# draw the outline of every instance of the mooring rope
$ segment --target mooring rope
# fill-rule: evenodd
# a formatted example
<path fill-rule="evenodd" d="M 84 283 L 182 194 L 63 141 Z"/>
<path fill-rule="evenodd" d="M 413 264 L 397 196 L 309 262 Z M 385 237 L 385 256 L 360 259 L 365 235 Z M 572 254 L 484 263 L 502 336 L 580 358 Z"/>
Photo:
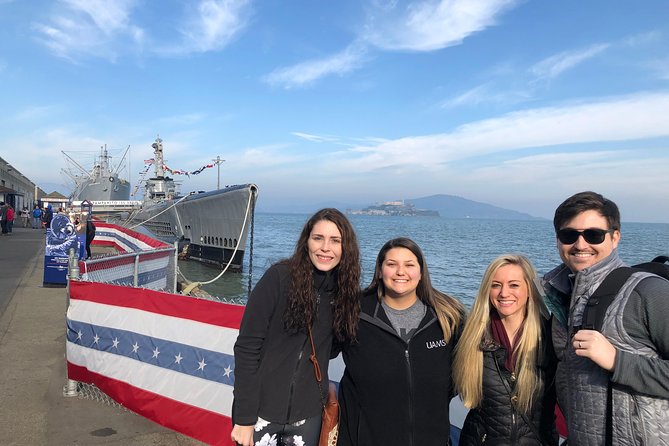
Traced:
<path fill-rule="evenodd" d="M 230 258 L 228 262 L 222 271 L 214 278 L 208 281 L 202 282 L 192 282 L 186 287 L 182 290 L 182 294 L 188 295 L 194 288 L 204 285 L 207 285 L 212 283 L 219 279 L 228 269 L 232 263 L 234 259 L 235 255 L 238 250 L 240 243 L 237 243 Z M 238 239 L 241 241 L 249 216 L 249 213 L 254 194 L 251 190 L 250 192 L 244 219 Z M 185 279 L 185 276 L 179 271 L 179 272 Z"/>

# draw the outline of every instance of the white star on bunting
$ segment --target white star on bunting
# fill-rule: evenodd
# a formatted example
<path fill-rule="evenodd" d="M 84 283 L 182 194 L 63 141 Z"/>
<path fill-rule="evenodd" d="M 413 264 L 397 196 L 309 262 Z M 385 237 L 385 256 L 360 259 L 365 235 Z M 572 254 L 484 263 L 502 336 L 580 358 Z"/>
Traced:
<path fill-rule="evenodd" d="M 182 359 L 183 359 L 183 358 L 179 352 L 177 356 L 175 356 L 175 363 L 180 364 Z"/>
<path fill-rule="evenodd" d="M 111 347 L 116 348 L 118 349 L 119 342 L 118 338 L 115 338 L 113 341 L 113 346 Z"/>
<path fill-rule="evenodd" d="M 153 356 L 151 357 L 156 358 L 157 358 L 160 353 L 160 352 L 157 347 L 153 350 Z"/>
<path fill-rule="evenodd" d="M 228 366 L 224 368 L 224 376 L 228 377 L 229 378 L 232 371 L 232 368 L 229 366 Z"/>
<path fill-rule="evenodd" d="M 135 344 L 133 346 L 132 352 L 135 353 L 137 353 L 139 348 L 139 346 L 137 342 L 135 342 Z"/>
<path fill-rule="evenodd" d="M 204 368 L 207 364 L 205 362 L 203 358 L 200 362 L 198 362 L 199 365 L 198 370 L 204 370 Z"/>

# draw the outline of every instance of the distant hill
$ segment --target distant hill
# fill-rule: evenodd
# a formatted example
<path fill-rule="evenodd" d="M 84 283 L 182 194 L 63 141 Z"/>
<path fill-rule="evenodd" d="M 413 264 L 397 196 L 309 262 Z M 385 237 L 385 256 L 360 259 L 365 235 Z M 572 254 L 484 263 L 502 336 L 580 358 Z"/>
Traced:
<path fill-rule="evenodd" d="M 413 205 L 418 209 L 423 209 L 437 211 L 440 217 L 447 218 L 468 218 L 514 220 L 544 220 L 544 219 L 516 211 L 495 206 L 489 204 L 466 199 L 458 196 L 440 194 L 426 197 L 411 199 L 405 199 L 404 201 Z M 333 207 L 344 211 L 354 209 L 363 209 L 372 203 L 350 203 L 330 201 L 325 201 L 317 203 L 292 203 L 264 202 L 262 195 L 256 208 L 258 212 L 298 213 L 311 214 L 317 210 L 326 207 Z"/>
<path fill-rule="evenodd" d="M 524 213 L 495 206 L 485 203 L 469 200 L 458 196 L 439 194 L 426 197 L 404 200 L 413 204 L 418 208 L 438 211 L 441 217 L 448 218 L 468 218 L 491 219 L 516 220 L 543 220 L 543 218 L 535 217 L 531 215 Z"/>

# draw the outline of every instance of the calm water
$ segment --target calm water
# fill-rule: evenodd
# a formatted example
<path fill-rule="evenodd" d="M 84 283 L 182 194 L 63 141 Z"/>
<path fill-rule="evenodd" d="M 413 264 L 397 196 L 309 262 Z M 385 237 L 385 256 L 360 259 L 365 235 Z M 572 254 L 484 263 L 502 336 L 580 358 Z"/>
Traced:
<path fill-rule="evenodd" d="M 363 286 L 370 282 L 376 256 L 382 245 L 389 239 L 400 236 L 410 237 L 419 244 L 424 252 L 434 286 L 460 299 L 469 306 L 473 300 L 485 269 L 492 259 L 503 253 L 523 253 L 532 261 L 539 274 L 547 272 L 560 262 L 551 221 L 517 221 L 461 219 L 447 219 L 435 217 L 395 217 L 351 215 L 350 219 L 357 233 L 362 255 Z M 271 264 L 291 254 L 300 230 L 310 215 L 256 213 L 251 281 L 254 285 Z M 631 264 L 647 261 L 660 254 L 669 255 L 669 224 L 623 223 L 619 252 L 624 261 Z M 246 297 L 250 273 L 248 247 L 243 273 L 227 273 L 215 283 L 204 287 L 210 294 L 227 297 Z M 220 270 L 194 262 L 180 261 L 179 266 L 183 274 L 191 281 L 205 281 L 214 278 Z"/>

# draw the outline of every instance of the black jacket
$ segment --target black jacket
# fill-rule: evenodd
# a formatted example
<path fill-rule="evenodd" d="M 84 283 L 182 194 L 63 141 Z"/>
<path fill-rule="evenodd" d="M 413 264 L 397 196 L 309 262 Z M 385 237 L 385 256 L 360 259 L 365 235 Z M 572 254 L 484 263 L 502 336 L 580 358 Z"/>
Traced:
<path fill-rule="evenodd" d="M 339 389 L 339 399 L 341 407 L 339 446 L 386 446 L 390 445 L 415 446 L 443 446 L 449 444 L 450 433 L 449 404 L 453 394 L 451 375 L 451 365 L 454 346 L 459 334 L 459 330 L 447 344 L 443 339 L 443 333 L 433 309 L 428 307 L 428 311 L 408 344 L 397 335 L 386 315 L 374 292 L 361 297 L 361 315 L 356 342 L 343 348 L 343 357 L 346 367 Z"/>
<path fill-rule="evenodd" d="M 542 382 L 540 388 L 535 392 L 531 412 L 525 416 L 534 426 L 533 430 L 512 405 L 510 400 L 515 378 L 504 366 L 508 351 L 490 339 L 484 340 L 481 345 L 483 352 L 483 398 L 478 408 L 469 411 L 462 429 L 459 442 L 459 446 L 494 445 L 557 445 L 554 411 L 556 400 L 554 382 L 554 375 L 557 364 L 552 345 L 548 320 L 543 322 L 541 352 L 537 366 Z M 543 438 L 538 438 L 535 431 Z"/>
<path fill-rule="evenodd" d="M 289 266 L 283 263 L 271 266 L 256 285 L 249 298 L 242 320 L 238 337 L 234 348 L 235 356 L 235 374 L 234 397 L 232 417 L 235 424 L 244 425 L 254 425 L 259 417 L 272 422 L 286 424 L 319 415 L 323 409 L 313 366 L 310 361 L 311 347 L 306 333 L 289 333 L 284 328 L 283 315 L 287 305 L 288 289 L 290 282 Z M 336 284 L 336 272 L 324 273 L 314 269 L 314 281 L 319 297 L 315 323 L 312 329 L 317 356 L 323 376 L 323 390 L 327 392 L 327 368 L 333 337 L 333 308 L 332 301 Z"/>

